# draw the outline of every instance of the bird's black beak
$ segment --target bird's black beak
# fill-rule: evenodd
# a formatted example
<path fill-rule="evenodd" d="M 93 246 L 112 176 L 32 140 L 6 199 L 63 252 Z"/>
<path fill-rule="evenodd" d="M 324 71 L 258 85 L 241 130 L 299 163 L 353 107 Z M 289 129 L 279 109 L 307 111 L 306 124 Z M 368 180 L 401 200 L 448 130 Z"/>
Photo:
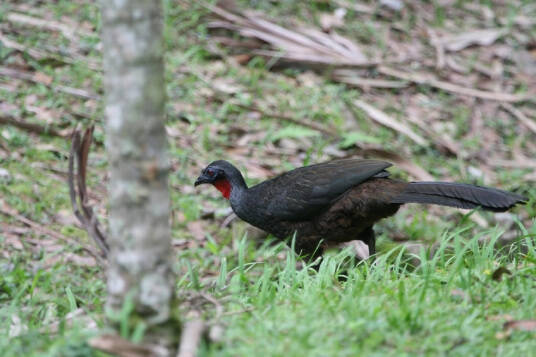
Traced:
<path fill-rule="evenodd" d="M 197 186 L 202 184 L 209 183 L 212 181 L 211 179 L 203 175 L 202 175 L 198 177 L 194 184 L 194 186 Z"/>

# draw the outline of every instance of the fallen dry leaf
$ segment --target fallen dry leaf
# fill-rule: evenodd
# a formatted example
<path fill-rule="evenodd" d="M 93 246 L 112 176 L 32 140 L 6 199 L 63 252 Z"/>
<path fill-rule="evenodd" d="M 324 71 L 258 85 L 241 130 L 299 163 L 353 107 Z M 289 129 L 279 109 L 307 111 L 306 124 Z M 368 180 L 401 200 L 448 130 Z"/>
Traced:
<path fill-rule="evenodd" d="M 378 68 L 378 72 L 384 75 L 390 76 L 415 83 L 417 84 L 426 85 L 467 97 L 471 97 L 506 102 L 519 102 L 528 100 L 532 98 L 530 94 L 521 93 L 519 94 L 515 94 L 491 91 L 487 91 L 458 85 L 456 84 L 436 79 L 433 75 L 426 73 L 399 71 L 401 70 L 381 65 Z"/>
<path fill-rule="evenodd" d="M 55 254 L 44 260 L 44 266 L 52 266 L 58 263 L 66 264 L 68 263 L 72 263 L 75 265 L 82 267 L 93 267 L 97 265 L 97 262 L 95 258 L 91 256 L 83 256 L 76 254 L 68 252 L 69 253 L 63 253 Z"/>
<path fill-rule="evenodd" d="M 497 315 L 492 315 L 485 318 L 489 321 L 500 321 L 498 320 L 512 321 L 513 319 L 513 317 L 509 314 L 501 314 Z"/>
<path fill-rule="evenodd" d="M 246 161 L 245 160 L 244 165 L 246 168 L 247 177 L 251 178 L 260 179 L 265 179 L 273 175 L 273 172 L 257 164 L 250 161 Z"/>
<path fill-rule="evenodd" d="M 362 2 L 343 0 L 334 0 L 335 3 L 342 7 L 353 10 L 354 11 L 360 13 L 370 14 L 374 14 L 375 10 L 374 6 L 365 4 L 360 3 Z"/>
<path fill-rule="evenodd" d="M 177 353 L 177 357 L 192 357 L 198 355 L 198 349 L 200 344 L 202 340 L 203 334 L 207 331 L 207 326 L 203 319 L 199 317 L 192 318 L 194 319 L 186 321 L 181 332 L 181 340 L 179 345 L 179 349 Z"/>
<path fill-rule="evenodd" d="M 536 134 L 536 120 L 532 119 L 525 115 L 522 111 L 508 103 L 502 103 L 502 107 L 508 112 L 511 114 L 525 126 L 534 133 Z"/>
<path fill-rule="evenodd" d="M 79 308 L 70 312 L 62 319 L 64 321 L 56 321 L 42 328 L 41 331 L 45 333 L 57 333 L 62 322 L 64 322 L 65 326 L 71 327 L 73 325 L 73 321 L 76 321 L 77 325 L 83 325 L 85 329 L 90 330 L 97 330 L 98 326 L 96 322 L 90 316 L 85 314 L 85 311 L 81 308 Z"/>
<path fill-rule="evenodd" d="M 10 338 L 13 338 L 18 336 L 28 331 L 28 327 L 26 324 L 22 322 L 21 318 L 17 315 L 12 313 L 11 318 L 11 323 L 10 325 L 8 334 Z"/>
<path fill-rule="evenodd" d="M 514 320 L 512 321 L 508 321 L 504 323 L 503 327 L 505 330 L 509 330 L 530 331 L 536 331 L 536 320 Z"/>
<path fill-rule="evenodd" d="M 53 78 L 41 72 L 36 72 L 33 76 L 33 80 L 40 83 L 47 85 L 47 86 L 51 84 L 53 80 Z"/>
<path fill-rule="evenodd" d="M 187 223 L 187 228 L 188 230 L 196 240 L 204 240 L 205 238 L 205 228 L 202 221 L 192 221 Z"/>
<path fill-rule="evenodd" d="M 324 13 L 320 15 L 319 21 L 322 28 L 325 32 L 329 32 L 334 28 L 340 27 L 344 25 L 343 19 L 347 12 L 345 8 L 338 8 L 332 13 Z"/>
<path fill-rule="evenodd" d="M 512 320 L 504 323 L 503 326 L 503 331 L 498 332 L 494 335 L 498 339 L 503 339 L 507 338 L 515 331 L 519 331 L 532 332 L 536 331 L 536 320 Z"/>
<path fill-rule="evenodd" d="M 73 35 L 77 32 L 86 36 L 91 36 L 92 32 L 83 31 L 79 28 L 75 29 L 60 22 L 34 17 L 19 13 L 13 12 L 7 13 L 7 20 L 13 23 L 15 23 L 30 27 L 34 27 L 40 30 L 56 31 L 61 33 L 70 40 L 76 40 L 76 37 Z"/>
<path fill-rule="evenodd" d="M 58 222 L 60 224 L 64 226 L 73 226 L 80 227 L 80 225 L 78 221 L 72 211 L 67 209 L 60 209 L 54 216 L 54 220 Z"/>
<path fill-rule="evenodd" d="M 146 357 L 169 356 L 169 352 L 165 347 L 153 344 L 136 344 L 116 335 L 109 334 L 105 334 L 89 339 L 88 344 L 92 347 L 104 351 L 113 355 L 135 357 Z"/>
<path fill-rule="evenodd" d="M 174 213 L 175 221 L 178 223 L 184 223 L 186 220 L 186 216 L 182 211 L 178 210 L 177 209 Z"/>
<path fill-rule="evenodd" d="M 249 12 L 241 13 L 237 10 L 230 12 L 223 8 L 208 4 L 202 4 L 223 20 L 211 22 L 210 27 L 230 30 L 239 32 L 244 37 L 258 39 L 272 45 L 272 49 L 248 49 L 254 54 L 271 58 L 278 61 L 300 61 L 315 65 L 325 65 L 370 66 L 375 64 L 368 59 L 358 45 L 349 39 L 333 32 L 328 34 L 317 29 L 297 26 L 292 30 L 278 25 Z M 239 41 L 236 46 L 241 46 Z M 343 14 L 342 9 L 338 13 Z"/>
<path fill-rule="evenodd" d="M 381 0 L 379 1 L 381 5 L 390 9 L 390 10 L 397 11 L 401 11 L 404 7 L 404 2 L 400 0 Z"/>
<path fill-rule="evenodd" d="M 23 244 L 22 243 L 19 238 L 16 235 L 7 233 L 4 232 L 4 241 L 3 243 L 7 245 L 12 247 L 17 250 L 23 250 L 24 248 Z"/>
<path fill-rule="evenodd" d="M 54 136 L 58 136 L 63 137 L 65 135 L 59 131 L 49 126 L 45 126 L 37 124 L 27 122 L 11 116 L 4 116 L 0 115 L 0 124 L 10 125 L 32 132 L 39 134 L 44 134 Z"/>
<path fill-rule="evenodd" d="M 507 33 L 507 30 L 503 29 L 485 29 L 483 30 L 476 30 L 464 32 L 458 35 L 452 36 L 448 36 L 441 39 L 441 42 L 444 48 L 448 51 L 454 52 L 459 51 L 473 45 L 488 46 L 494 43 L 500 37 Z"/>
<path fill-rule="evenodd" d="M 97 262 L 95 258 L 91 256 L 84 256 L 72 253 L 67 253 L 63 259 L 67 262 L 71 262 L 78 266 L 91 267 L 96 266 Z"/>
<path fill-rule="evenodd" d="M 428 146 L 428 141 L 418 134 L 410 127 L 398 121 L 392 117 L 388 115 L 382 111 L 363 101 L 359 100 L 355 100 L 353 103 L 359 108 L 366 112 L 369 117 L 375 121 L 394 130 L 407 136 L 416 143 L 421 146 Z"/>
<path fill-rule="evenodd" d="M 211 85 L 216 89 L 221 92 L 228 94 L 233 94 L 240 93 L 244 92 L 244 88 L 240 85 L 234 81 L 228 78 L 216 78 L 212 80 Z"/>

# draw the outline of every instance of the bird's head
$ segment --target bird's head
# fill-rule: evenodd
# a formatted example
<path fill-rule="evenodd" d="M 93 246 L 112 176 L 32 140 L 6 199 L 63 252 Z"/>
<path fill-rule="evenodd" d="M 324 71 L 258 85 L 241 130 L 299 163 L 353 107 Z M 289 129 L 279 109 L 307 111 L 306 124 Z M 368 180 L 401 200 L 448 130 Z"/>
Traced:
<path fill-rule="evenodd" d="M 219 190 L 226 199 L 229 199 L 232 190 L 237 187 L 241 188 L 246 186 L 241 174 L 238 169 L 228 162 L 223 160 L 218 160 L 211 163 L 205 168 L 201 172 L 194 185 L 197 186 L 203 184 L 212 184 Z"/>

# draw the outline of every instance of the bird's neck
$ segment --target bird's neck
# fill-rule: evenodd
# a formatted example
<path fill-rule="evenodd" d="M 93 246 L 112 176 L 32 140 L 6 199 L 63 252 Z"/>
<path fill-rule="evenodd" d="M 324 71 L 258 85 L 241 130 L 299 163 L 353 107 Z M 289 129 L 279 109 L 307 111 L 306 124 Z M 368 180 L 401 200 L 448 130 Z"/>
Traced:
<path fill-rule="evenodd" d="M 241 174 L 239 177 L 231 177 L 228 181 L 229 189 L 230 189 L 228 198 L 232 206 L 240 203 L 244 199 L 248 192 L 248 188 Z"/>

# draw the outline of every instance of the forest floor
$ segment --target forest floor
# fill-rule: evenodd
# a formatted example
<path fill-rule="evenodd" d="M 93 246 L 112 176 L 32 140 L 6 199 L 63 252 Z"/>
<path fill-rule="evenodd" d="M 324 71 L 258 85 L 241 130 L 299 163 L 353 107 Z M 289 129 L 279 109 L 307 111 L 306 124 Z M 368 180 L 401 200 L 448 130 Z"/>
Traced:
<path fill-rule="evenodd" d="M 200 314 L 210 330 L 199 354 L 239 356 L 473 355 L 536 356 L 536 220 L 536 5 L 531 1 L 435 1 L 425 2 L 324 0 L 320 1 L 226 1 L 226 8 L 233 6 L 234 17 L 197 1 L 165 1 L 166 80 L 168 95 L 166 110 L 172 173 L 170 180 L 173 215 L 173 242 L 180 314 L 187 320 Z M 0 316 L 0 350 L 3 356 L 82 356 L 105 355 L 89 346 L 92 338 L 106 328 L 105 271 L 85 249 L 94 245 L 72 213 L 66 180 L 71 131 L 77 126 L 95 125 L 95 138 L 89 158 L 88 181 L 90 200 L 101 220 L 106 223 L 106 157 L 104 148 L 102 64 L 98 7 L 91 1 L 6 1 L 0 5 Z M 339 157 L 375 157 L 393 162 L 392 176 L 412 180 L 458 181 L 492 186 L 521 193 L 529 198 L 528 204 L 502 214 L 413 205 L 377 225 L 379 255 L 374 263 L 354 263 L 350 251 L 329 252 L 317 273 L 301 263 L 287 247 L 232 217 L 226 201 L 211 187 L 192 187 L 200 170 L 213 160 L 224 158 L 239 166 L 250 185 L 292 168 Z M 144 328 L 129 326 L 128 307 L 118 320 L 123 337 L 137 341 Z"/>

